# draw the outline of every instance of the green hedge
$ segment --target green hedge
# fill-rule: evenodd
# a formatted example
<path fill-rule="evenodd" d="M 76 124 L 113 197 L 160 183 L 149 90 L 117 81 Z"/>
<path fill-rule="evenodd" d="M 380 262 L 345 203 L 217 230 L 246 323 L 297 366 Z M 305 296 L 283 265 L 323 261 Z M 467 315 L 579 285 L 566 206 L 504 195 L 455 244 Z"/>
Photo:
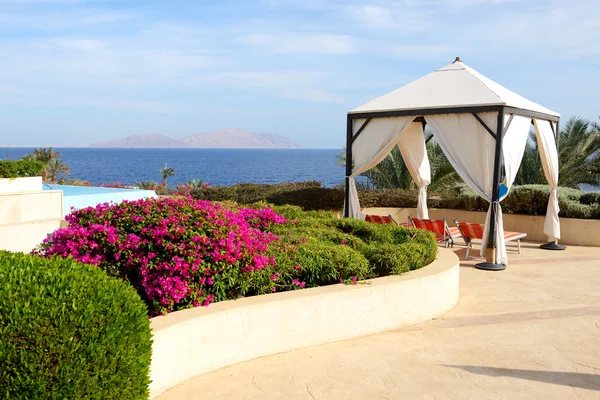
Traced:
<path fill-rule="evenodd" d="M 82 265 L 70 259 L 47 259 L 18 253 L 0 252 L 0 354 L 0 399 L 147 399 L 151 350 L 151 333 L 145 305 L 134 290 L 126 283 L 108 276 L 96 266 Z"/>
<path fill-rule="evenodd" d="M 345 280 L 355 275 L 359 280 L 402 273 L 423 267 L 431 263 L 436 257 L 438 248 L 435 236 L 428 231 L 404 228 L 391 225 L 374 224 L 359 220 L 337 218 L 333 213 L 322 211 L 314 211 L 302 212 L 298 206 L 274 206 L 274 211 L 295 222 L 274 227 L 273 232 L 281 236 L 284 254 L 274 254 L 281 270 L 301 264 L 300 277 L 314 287 L 336 283 L 341 279 Z M 303 243 L 286 251 L 286 243 Z"/>
<path fill-rule="evenodd" d="M 258 201 L 264 201 L 277 205 L 289 204 L 301 207 L 306 210 L 340 210 L 344 202 L 344 189 L 339 187 L 335 188 L 325 188 L 318 182 L 299 182 L 267 185 L 246 183 L 225 187 L 212 187 L 193 190 L 192 195 L 196 198 L 217 201 L 234 201 L 241 204 L 251 204 Z M 509 213 L 531 215 L 545 215 L 550 190 L 548 185 L 525 185 L 513 187 L 509 195 L 502 203 L 503 213 Z M 575 189 L 560 187 L 559 192 L 560 217 L 571 218 L 596 219 L 600 218 L 600 193 L 588 193 Z M 489 203 L 464 185 L 445 193 L 428 193 L 428 204 L 429 208 L 444 208 L 474 211 L 487 211 Z M 408 190 L 381 190 L 359 189 L 358 193 L 362 207 L 380 207 L 415 208 L 417 201 L 417 192 Z"/>
<path fill-rule="evenodd" d="M 34 160 L 0 160 L 0 178 L 11 178 L 24 177 L 41 176 L 44 168 L 44 163 L 40 161 Z"/>

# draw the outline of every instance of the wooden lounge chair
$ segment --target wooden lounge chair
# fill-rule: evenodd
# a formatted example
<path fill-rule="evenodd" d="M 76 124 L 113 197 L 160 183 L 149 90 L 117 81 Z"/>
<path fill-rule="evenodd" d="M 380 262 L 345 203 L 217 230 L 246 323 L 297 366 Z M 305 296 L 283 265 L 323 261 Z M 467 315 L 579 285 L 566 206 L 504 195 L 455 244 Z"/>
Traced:
<path fill-rule="evenodd" d="M 393 224 L 399 226 L 408 227 L 408 223 L 399 223 L 390 215 L 386 216 L 378 215 L 369 215 L 368 213 L 365 217 L 365 221 L 367 222 L 383 224 Z"/>
<path fill-rule="evenodd" d="M 427 230 L 435 234 L 436 238 L 438 242 L 443 242 L 445 247 L 453 247 L 456 239 L 458 239 L 460 233 L 457 227 L 449 227 L 446 222 L 445 219 L 437 220 L 422 219 L 412 218 L 409 215 L 409 221 L 415 228 Z"/>
<path fill-rule="evenodd" d="M 467 246 L 465 260 L 469 258 L 469 251 L 472 246 L 472 242 L 475 240 L 481 241 L 483 239 L 484 225 L 482 224 L 465 222 L 461 222 L 454 220 L 457 227 Z M 520 254 L 521 252 L 520 240 L 528 235 L 521 232 L 516 232 L 504 231 L 504 238 L 506 242 L 517 240 L 518 253 Z"/>

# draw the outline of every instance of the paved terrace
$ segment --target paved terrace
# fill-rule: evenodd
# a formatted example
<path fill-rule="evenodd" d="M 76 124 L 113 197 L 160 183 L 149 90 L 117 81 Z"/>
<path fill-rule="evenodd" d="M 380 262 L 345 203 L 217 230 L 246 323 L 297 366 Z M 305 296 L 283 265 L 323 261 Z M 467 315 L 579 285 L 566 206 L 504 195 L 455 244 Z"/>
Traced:
<path fill-rule="evenodd" d="M 263 358 L 225 368 L 190 380 L 164 393 L 159 399 L 262 400 L 277 399 L 296 400 L 316 400 L 479 399 L 600 399 L 600 248 L 570 247 L 564 252 L 541 251 L 535 244 L 525 243 L 521 255 L 508 252 L 511 263 L 505 272 L 489 272 L 472 268 L 478 260 L 461 261 L 461 289 L 459 305 L 442 317 L 416 326 L 358 339 L 330 344 Z M 455 249 L 460 257 L 464 259 L 464 247 Z"/>

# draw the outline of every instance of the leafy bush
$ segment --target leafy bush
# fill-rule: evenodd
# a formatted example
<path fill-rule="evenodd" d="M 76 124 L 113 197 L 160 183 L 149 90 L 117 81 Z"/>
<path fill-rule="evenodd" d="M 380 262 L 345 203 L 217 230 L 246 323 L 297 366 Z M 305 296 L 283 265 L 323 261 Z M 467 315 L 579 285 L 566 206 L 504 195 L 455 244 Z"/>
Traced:
<path fill-rule="evenodd" d="M 427 231 L 402 228 L 391 225 L 372 224 L 361 220 L 336 218 L 332 213 L 320 212 L 304 212 L 293 226 L 285 225 L 275 229 L 288 229 L 288 238 L 307 238 L 309 245 L 313 240 L 330 245 L 342 245 L 355 263 L 353 271 L 361 279 L 366 274 L 373 276 L 383 276 L 391 274 L 399 274 L 422 267 L 432 262 L 437 254 L 437 243 L 433 234 Z M 286 206 L 277 207 L 273 210 L 289 218 L 300 212 L 298 207 Z M 303 257 L 303 252 L 308 250 L 301 247 L 293 250 L 299 253 L 292 255 L 292 259 Z M 335 260 L 335 264 L 341 266 L 347 265 L 341 260 Z M 347 280 L 349 276 L 341 276 L 340 279 Z M 418 256 L 412 254 L 417 250 Z M 369 270 L 364 270 L 367 265 Z"/>
<path fill-rule="evenodd" d="M 600 204 L 600 193 L 596 192 L 589 192 L 581 195 L 580 200 L 581 203 L 587 205 L 591 205 Z"/>
<path fill-rule="evenodd" d="M 132 283 L 146 303 L 152 315 L 203 304 L 208 305 L 214 300 L 222 300 L 243 295 L 243 285 L 240 293 L 232 292 L 228 285 L 222 285 L 220 279 L 234 279 L 237 275 L 230 271 L 232 267 L 250 273 L 264 269 L 273 264 L 274 260 L 267 257 L 268 245 L 278 238 L 259 228 L 286 221 L 268 209 L 259 210 L 241 209 L 234 212 L 214 203 L 183 198 L 172 198 L 161 200 L 148 199 L 114 205 L 104 204 L 75 211 L 66 218 L 70 227 L 57 230 L 53 236 L 52 242 L 46 242 L 37 253 L 47 256 L 58 255 L 64 257 L 71 256 L 82 262 L 98 265 L 112 275 L 118 276 Z"/>
<path fill-rule="evenodd" d="M 91 187 L 92 185 L 89 181 L 81 180 L 83 179 L 74 178 L 70 178 L 66 179 L 64 178 L 60 180 L 59 179 L 58 184 L 64 185 L 77 186 L 84 186 Z"/>
<path fill-rule="evenodd" d="M 10 178 L 25 177 L 42 176 L 42 172 L 44 168 L 44 164 L 40 161 L 34 160 L 0 160 L 0 178 Z"/>
<path fill-rule="evenodd" d="M 300 182 L 269 185 L 242 184 L 226 187 L 214 187 L 191 191 L 192 196 L 199 199 L 218 201 L 233 201 L 243 204 L 251 204 L 259 200 L 278 205 L 292 205 L 299 206 L 306 210 L 340 210 L 344 203 L 344 191 L 343 187 L 333 188 L 324 188 L 317 182 Z M 524 185 L 513 187 L 508 197 L 502 202 L 503 212 L 508 213 L 531 215 L 545 215 L 550 190 L 548 185 Z M 600 218 L 600 193 L 585 193 L 576 189 L 560 187 L 559 195 L 560 216 L 568 218 Z M 471 211 L 487 211 L 490 204 L 465 185 L 459 185 L 451 190 L 441 193 L 428 193 L 428 207 L 435 208 L 461 209 Z M 417 203 L 417 191 L 392 189 L 378 190 L 362 188 L 357 190 L 362 207 L 378 207 L 415 208 Z"/>
<path fill-rule="evenodd" d="M 136 293 L 125 283 L 110 277 L 97 268 L 81 264 L 71 259 L 47 259 L 18 253 L 0 252 L 0 383 L 0 397 L 30 399 L 147 399 L 151 350 L 151 334 L 145 306 Z"/>
<path fill-rule="evenodd" d="M 399 273 L 424 266 L 435 258 L 437 247 L 434 238 L 412 230 L 391 226 L 369 224 L 363 221 L 340 220 L 331 213 L 321 211 L 305 212 L 295 206 L 266 207 L 264 203 L 256 204 L 249 208 L 241 208 L 234 204 L 220 204 L 189 198 L 166 198 L 141 200 L 113 205 L 106 204 L 76 211 L 68 216 L 69 227 L 55 231 L 51 242 L 44 242 L 35 253 L 44 256 L 72 257 L 83 262 L 97 265 L 110 274 L 129 281 L 147 303 L 151 316 L 167 312 L 245 296 L 366 279 L 391 273 Z M 367 256 L 366 246 L 377 246 L 388 244 L 391 251 L 402 260 L 402 267 L 390 266 L 375 271 L 375 265 Z M 419 246 L 421 257 L 401 257 L 403 243 Z"/>

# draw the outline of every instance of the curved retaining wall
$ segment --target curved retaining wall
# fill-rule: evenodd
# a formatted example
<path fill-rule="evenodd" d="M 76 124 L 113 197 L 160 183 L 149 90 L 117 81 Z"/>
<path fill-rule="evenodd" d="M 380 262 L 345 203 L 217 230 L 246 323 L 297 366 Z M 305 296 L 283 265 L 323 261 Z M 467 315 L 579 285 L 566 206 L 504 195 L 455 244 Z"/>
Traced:
<path fill-rule="evenodd" d="M 455 253 L 441 248 L 437 259 L 431 264 L 419 270 L 402 275 L 372 279 L 370 284 L 361 284 L 352 286 L 336 285 L 245 298 L 182 311 L 155 318 L 151 322 L 154 338 L 151 371 L 150 399 L 188 379 L 219 368 L 260 357 L 316 345 L 364 336 L 422 322 L 445 313 L 457 303 L 459 292 L 459 261 Z"/>

